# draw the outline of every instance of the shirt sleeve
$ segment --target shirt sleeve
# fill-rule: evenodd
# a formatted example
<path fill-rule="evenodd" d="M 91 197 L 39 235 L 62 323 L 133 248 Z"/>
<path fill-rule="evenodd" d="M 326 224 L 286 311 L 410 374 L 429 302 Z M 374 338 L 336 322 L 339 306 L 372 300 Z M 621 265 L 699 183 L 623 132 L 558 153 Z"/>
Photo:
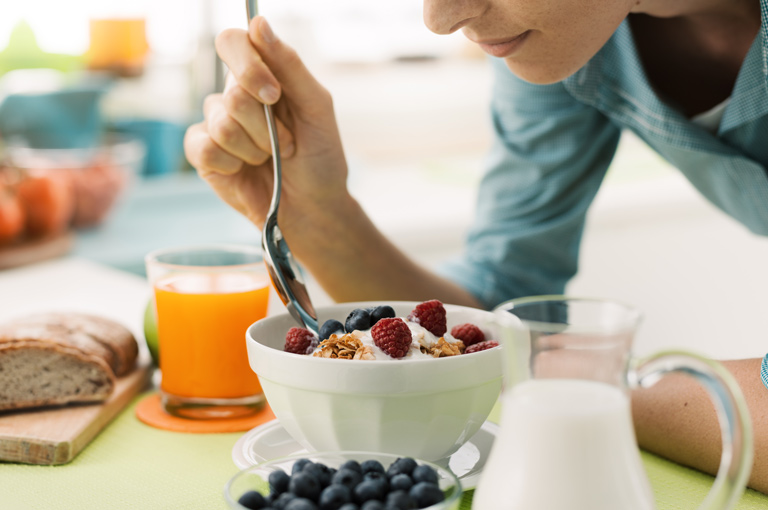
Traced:
<path fill-rule="evenodd" d="M 495 82 L 491 109 L 495 138 L 488 160 L 487 171 L 480 184 L 475 217 L 462 256 L 439 267 L 441 273 L 464 287 L 490 308 L 506 300 L 523 296 L 564 293 L 566 282 L 576 274 L 579 248 L 586 212 L 600 185 L 618 144 L 620 129 L 596 109 L 574 99 L 560 83 L 549 85 L 534 85 L 516 78 L 499 59 L 495 64 Z"/>

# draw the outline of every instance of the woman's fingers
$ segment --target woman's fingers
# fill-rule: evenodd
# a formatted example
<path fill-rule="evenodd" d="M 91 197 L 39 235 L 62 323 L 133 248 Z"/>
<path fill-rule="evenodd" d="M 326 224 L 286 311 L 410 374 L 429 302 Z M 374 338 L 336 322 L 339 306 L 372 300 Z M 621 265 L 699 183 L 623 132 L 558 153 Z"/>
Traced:
<path fill-rule="evenodd" d="M 205 120 L 204 122 L 191 125 L 185 133 L 184 142 L 185 153 L 191 165 L 203 174 L 210 173 L 233 174 L 239 171 L 243 165 L 243 161 L 225 151 L 215 143 L 209 135 Z"/>
<path fill-rule="evenodd" d="M 269 157 L 269 152 L 261 148 L 258 141 L 253 140 L 239 122 L 230 115 L 225 105 L 221 94 L 216 94 L 207 97 L 204 104 L 204 111 L 208 132 L 213 141 L 222 149 L 232 155 L 252 165 L 259 165 L 265 162 Z M 259 118 L 263 121 L 263 113 Z"/>
<path fill-rule="evenodd" d="M 309 113 L 314 114 L 313 108 L 326 108 L 327 104 L 324 99 L 330 100 L 330 95 L 308 70 L 301 59 L 293 48 L 283 43 L 275 34 L 265 18 L 258 16 L 251 21 L 248 34 L 250 41 L 259 53 L 262 64 L 267 63 L 270 75 L 277 78 L 285 95 L 294 103 L 300 104 L 302 109 Z M 261 71 L 260 65 L 252 74 L 255 80 L 266 80 Z M 259 85 L 252 85 L 253 89 L 270 82 L 266 81 L 258 81 Z M 324 114 L 325 110 L 317 110 Z"/>
<path fill-rule="evenodd" d="M 226 29 L 216 37 L 215 44 L 217 52 L 220 57 L 237 79 L 237 83 L 245 89 L 253 96 L 263 103 L 268 104 L 274 104 L 279 99 L 281 91 L 280 84 L 249 40 L 247 32 L 237 29 Z"/>
<path fill-rule="evenodd" d="M 229 86 L 223 95 L 223 105 L 230 117 L 235 120 L 248 136 L 262 151 L 271 154 L 271 148 L 270 141 L 263 104 L 258 101 L 244 88 L 237 84 Z M 294 140 L 292 135 L 278 118 L 276 122 L 282 157 L 290 157 L 294 151 Z"/>

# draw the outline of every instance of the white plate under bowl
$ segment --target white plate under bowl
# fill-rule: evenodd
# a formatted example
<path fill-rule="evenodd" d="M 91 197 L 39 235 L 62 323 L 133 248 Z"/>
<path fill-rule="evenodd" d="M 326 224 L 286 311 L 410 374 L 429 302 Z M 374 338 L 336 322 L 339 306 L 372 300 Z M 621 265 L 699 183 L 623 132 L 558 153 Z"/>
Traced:
<path fill-rule="evenodd" d="M 278 420 L 273 420 L 251 430 L 238 439 L 233 448 L 232 453 L 233 461 L 238 468 L 243 469 L 266 461 L 285 456 L 308 452 L 299 443 L 295 441 L 281 425 Z M 435 462 L 437 464 L 448 468 L 460 479 L 463 490 L 472 489 L 476 487 L 483 468 L 488 459 L 489 454 L 498 430 L 498 425 L 486 421 L 474 436 L 457 451 L 449 457 Z"/>

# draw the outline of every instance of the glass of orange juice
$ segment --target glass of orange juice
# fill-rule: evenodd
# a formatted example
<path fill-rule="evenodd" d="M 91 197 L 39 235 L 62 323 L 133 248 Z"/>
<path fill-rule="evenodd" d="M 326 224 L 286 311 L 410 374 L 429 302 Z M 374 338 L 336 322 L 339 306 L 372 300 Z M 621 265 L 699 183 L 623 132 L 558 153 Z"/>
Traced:
<path fill-rule="evenodd" d="M 265 401 L 258 378 L 250 367 L 246 350 L 245 332 L 251 324 L 266 316 L 270 294 L 269 279 L 260 249 L 256 247 L 221 245 L 164 249 L 151 252 L 145 258 L 148 279 L 153 287 L 157 318 L 161 382 L 160 391 L 163 408 L 170 414 L 186 418 L 201 419 L 239 417 L 257 413 L 264 405 Z"/>

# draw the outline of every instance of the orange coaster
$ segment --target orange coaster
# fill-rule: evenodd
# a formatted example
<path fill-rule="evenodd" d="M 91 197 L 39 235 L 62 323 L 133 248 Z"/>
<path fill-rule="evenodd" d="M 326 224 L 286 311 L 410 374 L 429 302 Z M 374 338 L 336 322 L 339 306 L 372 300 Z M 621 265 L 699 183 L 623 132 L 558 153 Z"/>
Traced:
<path fill-rule="evenodd" d="M 196 420 L 182 418 L 170 415 L 162 407 L 160 395 L 156 393 L 143 398 L 136 406 L 136 417 L 144 423 L 156 428 L 172 431 L 190 433 L 221 433 L 246 431 L 274 419 L 275 415 L 267 403 L 263 410 L 253 416 L 232 418 Z"/>

